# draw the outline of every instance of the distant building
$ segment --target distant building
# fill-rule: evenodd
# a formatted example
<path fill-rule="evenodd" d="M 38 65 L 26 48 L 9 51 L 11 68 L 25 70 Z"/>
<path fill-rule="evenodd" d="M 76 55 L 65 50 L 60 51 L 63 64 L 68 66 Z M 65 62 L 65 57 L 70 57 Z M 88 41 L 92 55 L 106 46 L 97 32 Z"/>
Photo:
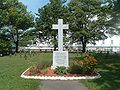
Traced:
<path fill-rule="evenodd" d="M 96 45 L 91 44 L 87 44 L 87 48 L 85 48 L 89 51 L 101 51 L 108 52 L 106 51 L 113 52 L 120 52 L 120 36 L 115 35 L 111 37 L 106 38 L 108 39 L 96 41 Z M 30 50 L 35 50 L 46 51 L 44 50 L 49 51 L 53 51 L 54 50 L 53 46 L 46 43 L 41 43 L 39 40 L 38 38 L 36 44 L 28 45 L 29 46 L 24 48 Z M 70 51 L 75 51 L 79 49 L 82 49 L 82 46 L 79 44 L 75 44 L 75 42 L 73 45 L 67 46 L 70 48 L 67 48 L 72 50 Z"/>
<path fill-rule="evenodd" d="M 120 36 L 115 35 L 113 36 L 108 38 L 104 40 L 97 41 L 96 44 L 97 45 L 93 45 L 89 44 L 87 46 L 88 51 L 89 50 L 93 49 L 101 51 L 107 51 L 116 52 L 120 52 Z"/>

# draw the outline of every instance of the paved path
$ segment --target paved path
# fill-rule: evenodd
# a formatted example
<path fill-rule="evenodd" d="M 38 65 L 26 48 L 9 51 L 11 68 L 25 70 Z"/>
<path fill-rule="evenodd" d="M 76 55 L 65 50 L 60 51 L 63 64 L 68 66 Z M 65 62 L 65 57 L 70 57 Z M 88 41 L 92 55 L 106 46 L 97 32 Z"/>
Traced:
<path fill-rule="evenodd" d="M 66 81 L 52 80 L 45 80 L 43 81 L 42 82 L 42 90 L 88 90 L 85 86 L 77 81 L 72 81 L 68 80 L 70 81 Z"/>

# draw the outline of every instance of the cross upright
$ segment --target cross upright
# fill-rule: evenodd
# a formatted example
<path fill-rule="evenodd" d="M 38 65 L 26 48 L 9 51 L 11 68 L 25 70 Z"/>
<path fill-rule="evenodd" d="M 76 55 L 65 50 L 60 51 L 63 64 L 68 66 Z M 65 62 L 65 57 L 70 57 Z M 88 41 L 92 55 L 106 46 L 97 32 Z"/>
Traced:
<path fill-rule="evenodd" d="M 61 51 L 59 52 L 63 51 L 63 29 L 69 29 L 69 25 L 67 24 L 63 24 L 63 19 L 58 19 L 58 24 L 54 24 L 52 25 L 52 29 L 58 29 L 58 51 Z"/>

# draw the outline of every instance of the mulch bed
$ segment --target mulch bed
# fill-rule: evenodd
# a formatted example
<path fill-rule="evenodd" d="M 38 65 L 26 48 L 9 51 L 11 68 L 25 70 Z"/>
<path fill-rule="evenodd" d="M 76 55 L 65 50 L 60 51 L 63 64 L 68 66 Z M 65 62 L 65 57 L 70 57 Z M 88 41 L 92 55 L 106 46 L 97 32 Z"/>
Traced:
<path fill-rule="evenodd" d="M 29 69 L 23 74 L 26 76 L 61 76 L 70 77 L 68 76 L 72 77 L 73 75 L 73 77 L 86 76 L 97 76 L 97 73 L 89 74 L 71 74 L 59 75 L 54 72 L 54 69 L 48 68 L 46 73 L 44 70 L 39 70 L 35 71 L 38 73 L 32 74 L 31 73 L 30 69 Z"/>

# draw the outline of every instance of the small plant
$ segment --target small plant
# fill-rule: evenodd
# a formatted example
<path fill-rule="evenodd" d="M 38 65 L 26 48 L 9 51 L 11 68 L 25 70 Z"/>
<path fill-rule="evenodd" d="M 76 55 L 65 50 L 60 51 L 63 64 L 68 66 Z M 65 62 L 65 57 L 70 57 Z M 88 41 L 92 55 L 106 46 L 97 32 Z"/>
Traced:
<path fill-rule="evenodd" d="M 30 70 L 30 75 L 34 75 L 38 73 L 40 73 L 39 69 L 37 69 L 37 67 L 35 65 L 31 67 Z"/>
<path fill-rule="evenodd" d="M 66 67 L 62 66 L 60 66 L 55 69 L 55 73 L 59 75 L 63 75 L 68 73 Z"/>
<path fill-rule="evenodd" d="M 51 66 L 51 62 L 45 61 L 43 61 L 36 65 L 37 67 L 37 69 L 45 69 Z"/>
<path fill-rule="evenodd" d="M 30 69 L 30 74 L 32 75 L 39 74 L 43 74 L 47 73 L 47 68 L 51 66 L 51 63 L 47 61 L 41 61 L 43 62 L 33 65 Z"/>

